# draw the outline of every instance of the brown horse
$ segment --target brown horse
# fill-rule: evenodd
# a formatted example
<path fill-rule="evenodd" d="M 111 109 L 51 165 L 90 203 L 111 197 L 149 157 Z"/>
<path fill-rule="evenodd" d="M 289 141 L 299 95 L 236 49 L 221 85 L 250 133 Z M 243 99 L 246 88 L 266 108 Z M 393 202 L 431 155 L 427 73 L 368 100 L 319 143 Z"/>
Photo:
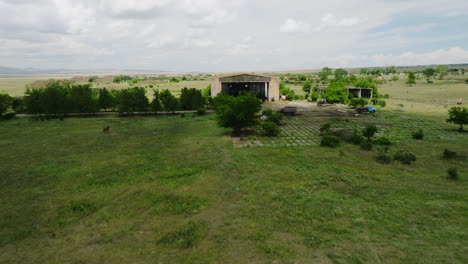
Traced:
<path fill-rule="evenodd" d="M 111 126 L 108 126 L 103 128 L 103 133 L 109 133 L 110 127 Z"/>

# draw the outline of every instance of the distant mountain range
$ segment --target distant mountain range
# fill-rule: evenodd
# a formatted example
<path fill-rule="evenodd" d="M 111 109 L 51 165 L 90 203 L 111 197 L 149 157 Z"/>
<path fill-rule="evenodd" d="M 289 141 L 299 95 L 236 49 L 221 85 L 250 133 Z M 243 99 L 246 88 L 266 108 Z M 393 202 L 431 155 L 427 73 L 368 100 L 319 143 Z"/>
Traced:
<path fill-rule="evenodd" d="M 18 68 L 6 67 L 0 66 L 0 75 L 13 75 L 11 76 L 18 75 L 104 75 L 127 74 L 153 74 L 164 73 L 167 71 L 136 70 L 125 70 L 111 69 L 89 70 L 55 69 L 44 69 L 30 68 L 32 67 L 26 68 Z"/>

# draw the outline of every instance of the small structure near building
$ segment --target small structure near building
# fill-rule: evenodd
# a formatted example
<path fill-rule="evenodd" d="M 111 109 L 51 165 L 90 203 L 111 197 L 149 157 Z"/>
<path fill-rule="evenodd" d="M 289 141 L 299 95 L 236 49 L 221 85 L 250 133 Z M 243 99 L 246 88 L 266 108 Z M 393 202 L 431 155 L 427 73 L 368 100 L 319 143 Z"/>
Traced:
<path fill-rule="evenodd" d="M 372 98 L 373 96 L 373 90 L 372 88 L 354 87 L 347 87 L 348 96 L 350 93 L 354 96 L 353 97 L 361 98 L 360 97 L 368 98 Z"/>
<path fill-rule="evenodd" d="M 279 100 L 279 79 L 275 77 L 271 77 L 251 74 L 240 74 L 217 76 L 211 79 L 211 96 L 215 96 L 220 93 L 224 93 L 229 95 L 236 96 L 243 92 L 249 92 L 253 94 L 258 98 L 264 100 Z"/>

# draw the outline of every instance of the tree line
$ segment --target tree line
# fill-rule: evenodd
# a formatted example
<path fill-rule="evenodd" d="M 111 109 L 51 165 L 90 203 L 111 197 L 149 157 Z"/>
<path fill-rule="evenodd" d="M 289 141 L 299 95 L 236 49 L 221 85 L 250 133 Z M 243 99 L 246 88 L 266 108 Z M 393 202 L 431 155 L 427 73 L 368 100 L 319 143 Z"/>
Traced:
<path fill-rule="evenodd" d="M 180 97 L 176 98 L 169 90 L 153 90 L 153 97 L 150 101 L 146 95 L 146 89 L 142 87 L 132 87 L 120 90 L 109 90 L 105 88 L 93 88 L 88 84 L 76 84 L 69 82 L 50 82 L 44 88 L 28 89 L 26 91 L 22 103 L 23 112 L 30 114 L 48 117 L 64 117 L 69 113 L 92 114 L 101 111 L 117 111 L 123 114 L 138 112 L 153 112 L 166 111 L 173 112 L 177 110 L 195 110 L 204 109 L 210 101 L 210 98 L 202 95 L 202 91 L 192 88 L 184 88 L 181 90 Z"/>

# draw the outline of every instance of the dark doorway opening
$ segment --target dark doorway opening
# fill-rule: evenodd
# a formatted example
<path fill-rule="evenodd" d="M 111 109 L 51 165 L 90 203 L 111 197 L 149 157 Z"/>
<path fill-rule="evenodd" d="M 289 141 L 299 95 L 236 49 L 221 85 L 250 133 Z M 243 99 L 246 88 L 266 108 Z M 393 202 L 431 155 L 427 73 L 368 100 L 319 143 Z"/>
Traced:
<path fill-rule="evenodd" d="M 268 99 L 268 83 L 260 82 L 223 82 L 222 85 L 222 92 L 229 95 L 234 96 L 238 96 L 239 94 L 247 92 L 251 93 L 260 99 Z"/>

